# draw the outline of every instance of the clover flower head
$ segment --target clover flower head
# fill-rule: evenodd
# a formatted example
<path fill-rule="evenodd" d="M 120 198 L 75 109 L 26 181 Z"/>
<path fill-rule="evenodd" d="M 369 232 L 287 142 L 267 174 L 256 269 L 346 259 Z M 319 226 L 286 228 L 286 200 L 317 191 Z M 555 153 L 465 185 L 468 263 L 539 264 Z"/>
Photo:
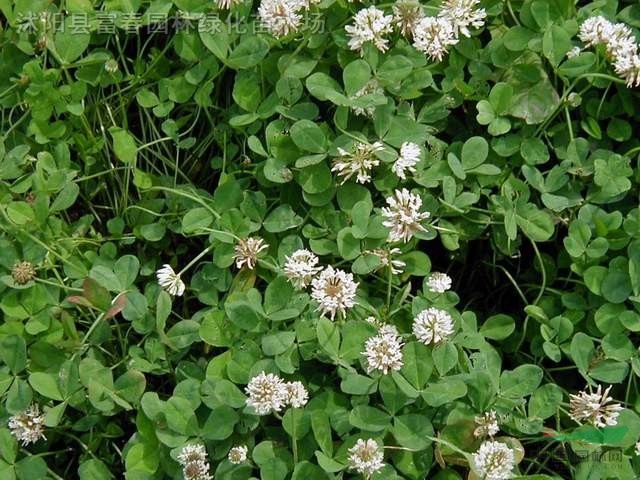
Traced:
<path fill-rule="evenodd" d="M 619 413 L 623 408 L 619 403 L 615 403 L 613 398 L 609 396 L 611 385 L 602 392 L 602 386 L 598 385 L 596 391 L 589 393 L 583 390 L 577 394 L 570 394 L 570 417 L 575 421 L 579 423 L 585 421 L 599 428 L 616 425 L 618 420 Z"/>
<path fill-rule="evenodd" d="M 476 427 L 474 431 L 474 436 L 477 438 L 488 436 L 493 437 L 499 430 L 496 412 L 494 410 L 490 410 L 480 415 L 474 417 Z"/>
<path fill-rule="evenodd" d="M 356 174 L 356 182 L 361 184 L 368 183 L 371 179 L 371 170 L 375 167 L 379 165 L 380 161 L 375 157 L 375 153 L 383 149 L 383 144 L 380 142 L 376 142 L 371 145 L 357 141 L 354 152 L 350 152 L 342 148 L 338 148 L 339 158 L 335 160 L 332 168 L 338 175 L 342 177 L 342 184 Z"/>
<path fill-rule="evenodd" d="M 481 478 L 488 480 L 505 480 L 512 477 L 515 464 L 515 455 L 513 450 L 503 443 L 491 440 L 482 443 L 477 452 L 473 454 L 473 460 L 474 466 Z"/>
<path fill-rule="evenodd" d="M 178 274 L 177 275 L 169 264 L 164 264 L 156 273 L 158 284 L 172 296 L 183 296 L 185 289 L 185 285 Z"/>
<path fill-rule="evenodd" d="M 392 8 L 395 27 L 397 28 L 404 37 L 411 39 L 416 28 L 417 23 L 424 17 L 422 6 L 416 0 L 400 0 L 394 4 Z"/>
<path fill-rule="evenodd" d="M 413 46 L 418 50 L 426 54 L 430 59 L 434 60 L 441 61 L 448 52 L 450 47 L 458 43 L 458 39 L 453 25 L 448 19 L 440 17 L 425 17 L 419 21 L 415 27 L 413 38 Z"/>
<path fill-rule="evenodd" d="M 337 314 L 346 315 L 346 311 L 351 308 L 356 304 L 355 299 L 358 282 L 354 282 L 352 274 L 339 269 L 335 269 L 331 266 L 327 266 L 316 278 L 312 279 L 312 292 L 311 296 L 318 304 L 318 310 L 325 314 L 329 314 L 332 321 Z"/>
<path fill-rule="evenodd" d="M 38 405 L 33 404 L 24 411 L 16 415 L 10 417 L 8 424 L 9 429 L 14 437 L 24 446 L 34 443 L 41 439 L 46 439 L 44 432 L 44 416 L 40 411 Z"/>
<path fill-rule="evenodd" d="M 396 371 L 401 369 L 403 365 L 403 361 L 402 348 L 403 344 L 396 328 L 391 325 L 384 325 L 379 330 L 377 335 L 369 338 L 365 344 L 365 351 L 361 353 L 366 357 L 367 363 L 367 372 L 369 373 L 375 370 L 380 370 L 383 374 L 387 374 L 391 371 Z"/>
<path fill-rule="evenodd" d="M 15 283 L 19 285 L 23 285 L 33 280 L 36 276 L 36 270 L 34 266 L 31 262 L 27 261 L 21 261 L 13 264 L 11 271 L 11 276 Z"/>
<path fill-rule="evenodd" d="M 286 36 L 299 30 L 303 20 L 303 15 L 299 12 L 306 5 L 298 0 L 261 0 L 258 12 L 258 16 L 261 23 L 274 37 L 279 38 Z"/>
<path fill-rule="evenodd" d="M 375 440 L 371 439 L 364 440 L 359 438 L 354 446 L 348 450 L 349 456 L 349 467 L 368 478 L 373 474 L 381 469 L 384 465 L 383 460 L 384 458 L 383 451 Z"/>
<path fill-rule="evenodd" d="M 406 262 L 393 257 L 402 253 L 399 248 L 394 247 L 389 249 L 379 248 L 364 251 L 363 253 L 373 255 L 379 258 L 380 264 L 375 271 L 377 271 L 383 268 L 390 267 L 391 269 L 391 273 L 395 275 L 402 273 L 402 272 L 406 266 Z"/>
<path fill-rule="evenodd" d="M 268 373 L 262 372 L 250 380 L 245 390 L 248 396 L 246 404 L 254 409 L 258 415 L 265 415 L 282 410 L 286 403 L 287 393 L 283 380 L 276 375 Z"/>
<path fill-rule="evenodd" d="M 483 8 L 476 8 L 480 4 L 480 0 L 446 0 L 443 4 L 439 13 L 439 17 L 448 20 L 454 28 L 456 35 L 459 33 L 466 37 L 470 37 L 471 33 L 468 27 L 480 28 L 485 24 L 486 12 Z"/>
<path fill-rule="evenodd" d="M 413 173 L 416 171 L 415 166 L 420 160 L 420 149 L 418 145 L 412 142 L 403 142 L 400 149 L 400 154 L 392 166 L 392 170 L 401 180 L 406 180 L 405 170 Z"/>
<path fill-rule="evenodd" d="M 380 51 L 385 52 L 388 48 L 388 39 L 384 37 L 392 32 L 393 16 L 387 15 L 381 10 L 374 6 L 370 6 L 359 11 L 353 18 L 353 25 L 348 25 L 344 28 L 350 38 L 348 44 L 351 50 L 361 51 L 364 44 L 370 41 Z"/>
<path fill-rule="evenodd" d="M 234 259 L 237 268 L 240 269 L 245 266 L 249 269 L 253 270 L 256 266 L 259 253 L 268 248 L 268 244 L 266 244 L 262 238 L 256 237 L 248 237 L 248 238 L 240 240 L 235 247 Z"/>
<path fill-rule="evenodd" d="M 429 289 L 433 292 L 438 293 L 443 293 L 449 290 L 452 284 L 452 280 L 447 274 L 439 272 L 435 272 L 430 275 L 427 281 L 427 285 Z"/>
<path fill-rule="evenodd" d="M 308 392 L 302 383 L 298 381 L 294 381 L 292 382 L 288 382 L 284 384 L 285 391 L 286 395 L 285 399 L 285 403 L 295 408 L 302 408 L 308 401 Z"/>
<path fill-rule="evenodd" d="M 351 100 L 355 100 L 362 97 L 367 95 L 374 94 L 383 95 L 385 90 L 381 87 L 379 82 L 374 78 L 368 81 L 363 87 L 350 97 Z M 358 106 L 352 106 L 351 109 L 356 115 L 361 116 L 372 117 L 375 113 L 375 106 L 362 107 Z"/>
<path fill-rule="evenodd" d="M 395 190 L 394 195 L 385 199 L 389 207 L 382 207 L 382 214 L 384 218 L 383 225 L 390 229 L 388 241 L 393 242 L 402 241 L 406 243 L 411 239 L 416 232 L 426 230 L 420 223 L 429 218 L 430 212 L 419 212 L 422 205 L 422 201 L 420 197 L 411 193 L 405 187 L 401 190 Z"/>
<path fill-rule="evenodd" d="M 422 311 L 414 318 L 413 327 L 413 333 L 421 342 L 427 345 L 431 344 L 436 345 L 448 340 L 454 332 L 454 323 L 452 318 L 448 312 L 435 307 L 431 307 Z"/>
<path fill-rule="evenodd" d="M 305 249 L 299 249 L 286 258 L 284 269 L 285 275 L 288 279 L 296 288 L 301 289 L 309 285 L 314 276 L 323 269 L 318 264 L 319 260 L 317 256 L 310 251 Z"/>
<path fill-rule="evenodd" d="M 241 464 L 247 460 L 248 449 L 246 445 L 241 445 L 239 446 L 235 446 L 231 448 L 228 454 L 228 459 L 230 463 L 235 464 Z"/>

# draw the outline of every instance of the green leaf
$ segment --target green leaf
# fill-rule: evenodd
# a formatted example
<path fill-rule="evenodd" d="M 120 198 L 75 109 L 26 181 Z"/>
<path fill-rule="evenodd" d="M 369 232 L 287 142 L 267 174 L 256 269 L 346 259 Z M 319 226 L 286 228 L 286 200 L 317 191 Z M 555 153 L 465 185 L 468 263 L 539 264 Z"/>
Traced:
<path fill-rule="evenodd" d="M 78 474 L 81 480 L 109 480 L 114 478 L 106 464 L 99 460 L 95 459 L 90 459 L 82 462 L 78 469 Z"/>
<path fill-rule="evenodd" d="M 319 410 L 313 410 L 310 415 L 312 432 L 317 443 L 325 454 L 330 457 L 333 455 L 333 444 L 331 430 L 331 426 L 329 422 L 329 417 L 326 411 L 321 409 Z"/>
<path fill-rule="evenodd" d="M 327 148 L 327 139 L 322 129 L 315 123 L 308 120 L 300 120 L 292 125 L 290 129 L 291 138 L 296 145 L 302 150 L 317 153 L 324 153 Z"/>
<path fill-rule="evenodd" d="M 26 368 L 27 361 L 26 350 L 26 344 L 24 339 L 17 335 L 8 335 L 6 336 L 0 336 L 0 357 L 5 365 L 8 366 L 12 373 L 16 375 Z"/>
<path fill-rule="evenodd" d="M 486 140 L 482 137 L 475 136 L 477 137 L 472 137 L 465 142 L 462 148 L 462 165 L 465 170 L 470 170 L 482 164 L 487 159 L 489 146 Z"/>
<path fill-rule="evenodd" d="M 553 23 L 545 32 L 542 43 L 542 48 L 545 56 L 553 66 L 558 65 L 572 46 L 570 36 L 565 29 Z"/>
<path fill-rule="evenodd" d="M 294 211 L 290 205 L 287 204 L 279 206 L 268 215 L 264 222 L 264 228 L 269 232 L 276 233 L 285 231 L 297 227 L 302 224 L 303 219 Z"/>
<path fill-rule="evenodd" d="M 63 24 L 57 30 L 55 35 L 53 48 L 49 47 L 60 59 L 65 65 L 73 62 L 80 57 L 89 45 L 90 37 L 89 31 L 90 29 L 86 24 L 86 15 L 80 14 L 73 14 L 66 17 Z"/>
<path fill-rule="evenodd" d="M 324 350 L 333 358 L 337 358 L 339 353 L 340 339 L 340 332 L 336 324 L 330 320 L 324 317 L 320 317 L 317 322 L 316 331 L 319 345 Z"/>
<path fill-rule="evenodd" d="M 404 364 L 400 372 L 402 375 L 415 389 L 420 390 L 424 388 L 430 378 L 433 368 L 433 362 L 431 354 L 428 348 L 423 343 L 413 341 L 406 344 L 403 348 L 403 354 Z"/>
<path fill-rule="evenodd" d="M 515 329 L 515 320 L 510 316 L 502 314 L 497 314 L 488 318 L 480 328 L 479 333 L 483 335 L 484 337 L 495 340 L 503 340 L 511 335 Z"/>
<path fill-rule="evenodd" d="M 136 143 L 132 135 L 127 130 L 117 127 L 111 127 L 109 130 L 113 140 L 113 149 L 116 157 L 125 163 L 135 164 L 137 159 L 137 150 Z"/>
<path fill-rule="evenodd" d="M 500 392 L 502 396 L 509 398 L 521 398 L 531 394 L 539 385 L 543 377 L 544 372 L 541 368 L 535 365 L 522 365 L 511 371 L 503 371 L 500 380 Z"/>
<path fill-rule="evenodd" d="M 268 53 L 269 49 L 269 45 L 263 38 L 255 36 L 243 36 L 238 46 L 232 51 L 227 60 L 229 66 L 235 69 L 245 69 L 253 67 L 260 63 Z"/>
<path fill-rule="evenodd" d="M 63 396 L 58 385 L 57 379 L 57 375 L 41 372 L 35 372 L 29 375 L 29 383 L 35 391 L 47 398 L 60 401 L 63 401 Z"/>
<path fill-rule="evenodd" d="M 208 209 L 201 207 L 197 207 L 188 211 L 182 219 L 182 229 L 185 234 L 193 233 L 206 228 L 210 227 L 213 221 L 213 216 Z"/>
<path fill-rule="evenodd" d="M 534 241 L 541 242 L 549 240 L 554 232 L 554 225 L 551 216 L 545 210 L 539 210 L 534 204 L 525 204 L 518 208 L 516 212 L 516 221 L 518 225 L 522 230 L 525 235 Z"/>
<path fill-rule="evenodd" d="M 357 406 L 350 412 L 349 419 L 350 424 L 361 430 L 375 432 L 384 430 L 389 426 L 390 420 L 390 416 L 381 410 L 370 406 Z"/>

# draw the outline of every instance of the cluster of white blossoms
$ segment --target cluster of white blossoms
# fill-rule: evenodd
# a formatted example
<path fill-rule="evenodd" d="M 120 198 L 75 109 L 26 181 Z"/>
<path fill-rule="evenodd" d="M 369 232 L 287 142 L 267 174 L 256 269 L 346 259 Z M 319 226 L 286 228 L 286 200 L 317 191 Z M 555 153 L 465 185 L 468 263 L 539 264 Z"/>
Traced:
<path fill-rule="evenodd" d="M 385 90 L 381 87 L 379 82 L 374 78 L 368 81 L 363 87 L 350 97 L 351 100 L 355 100 L 364 96 L 374 94 L 383 95 Z M 364 107 L 354 106 L 350 108 L 357 115 L 362 116 L 373 117 L 375 110 L 375 106 Z"/>
<path fill-rule="evenodd" d="M 258 9 L 258 16 L 261 23 L 267 31 L 277 38 L 285 37 L 291 33 L 295 33 L 299 31 L 304 19 L 304 11 L 309 9 L 312 4 L 319 3 L 320 0 L 262 0 Z M 218 0 L 224 2 L 238 1 L 236 0 Z"/>
<path fill-rule="evenodd" d="M 8 426 L 13 436 L 24 446 L 34 443 L 41 439 L 46 439 L 44 432 L 44 416 L 40 411 L 37 405 L 33 404 L 24 411 L 16 415 L 9 417 Z"/>
<path fill-rule="evenodd" d="M 439 272 L 435 272 L 430 275 L 427 281 L 427 285 L 430 291 L 437 293 L 443 293 L 449 290 L 452 284 L 452 280 L 447 274 Z"/>
<path fill-rule="evenodd" d="M 237 268 L 240 269 L 246 266 L 249 269 L 253 270 L 256 266 L 259 253 L 268 248 L 270 246 L 265 243 L 263 239 L 258 237 L 250 237 L 240 240 L 236 245 L 234 251 L 234 260 Z"/>
<path fill-rule="evenodd" d="M 345 30 L 350 38 L 348 44 L 350 49 L 362 52 L 362 48 L 365 43 L 370 42 L 380 51 L 385 52 L 388 48 L 388 39 L 385 37 L 393 31 L 393 15 L 385 15 L 384 11 L 374 6 L 370 6 L 357 12 L 353 19 L 353 25 L 349 25 L 345 26 Z"/>
<path fill-rule="evenodd" d="M 512 477 L 515 464 L 515 455 L 513 450 L 503 443 L 491 440 L 482 443 L 478 450 L 473 455 L 473 461 L 474 467 L 480 478 L 487 480 L 505 480 Z"/>
<path fill-rule="evenodd" d="M 619 412 L 624 408 L 618 403 L 614 403 L 614 399 L 608 395 L 612 387 L 610 386 L 602 393 L 602 386 L 598 385 L 595 392 L 589 393 L 582 391 L 577 394 L 570 394 L 570 417 L 575 421 L 579 423 L 586 421 L 599 428 L 616 425 Z"/>
<path fill-rule="evenodd" d="M 365 351 L 361 353 L 366 357 L 367 365 L 367 372 L 370 373 L 374 370 L 380 370 L 385 375 L 392 371 L 397 371 L 401 369 L 403 365 L 403 360 L 402 349 L 403 343 L 397 329 L 391 325 L 383 325 L 376 336 L 370 337 L 365 344 Z"/>
<path fill-rule="evenodd" d="M 497 433 L 499 432 L 499 429 L 496 412 L 493 410 L 491 410 L 477 416 L 476 415 L 474 419 L 476 426 L 473 433 L 476 438 L 479 438 L 487 436 L 493 437 Z"/>
<path fill-rule="evenodd" d="M 241 445 L 239 446 L 235 446 L 231 448 L 228 454 L 228 459 L 230 463 L 235 464 L 241 464 L 247 460 L 248 449 L 246 445 Z"/>
<path fill-rule="evenodd" d="M 349 48 L 362 52 L 362 48 L 365 43 L 370 42 L 380 51 L 385 52 L 388 48 L 389 41 L 387 37 L 392 31 L 394 26 L 407 38 L 413 40 L 413 44 L 416 49 L 426 54 L 430 58 L 440 61 L 448 51 L 450 47 L 458 43 L 460 35 L 471 37 L 470 27 L 481 28 L 484 24 L 487 12 L 482 8 L 477 8 L 481 0 L 445 0 L 437 16 L 433 17 L 426 17 L 419 3 L 412 0 L 403 0 L 396 3 L 393 7 L 393 15 L 386 15 L 384 11 L 374 6 L 360 10 L 353 18 L 353 24 L 344 27 L 349 37 Z"/>
<path fill-rule="evenodd" d="M 422 199 L 405 188 L 401 190 L 395 190 L 394 195 L 386 198 L 387 207 L 382 207 L 382 214 L 384 218 L 383 225 L 390 229 L 388 240 L 390 242 L 408 242 L 416 232 L 426 230 L 420 223 L 429 218 L 430 212 L 420 212 L 422 205 Z"/>
<path fill-rule="evenodd" d="M 375 440 L 371 439 L 364 440 L 359 438 L 355 445 L 348 450 L 349 456 L 349 464 L 350 468 L 363 475 L 368 478 L 373 474 L 381 469 L 384 465 L 383 460 L 384 458 L 383 451 Z"/>
<path fill-rule="evenodd" d="M 373 255 L 379 258 L 380 264 L 375 271 L 385 268 L 390 267 L 392 274 L 398 274 L 402 272 L 406 266 L 406 262 L 393 257 L 403 252 L 398 248 L 395 247 L 390 249 L 378 248 L 371 250 L 366 250 L 362 253 Z"/>
<path fill-rule="evenodd" d="M 587 19 L 580 27 L 578 37 L 589 47 L 600 45 L 604 46 L 607 55 L 613 65 L 615 72 L 626 81 L 627 87 L 640 86 L 640 56 L 638 52 L 638 45 L 631 29 L 623 23 L 613 23 L 601 16 L 595 16 Z"/>
<path fill-rule="evenodd" d="M 482 8 L 477 8 L 481 0 L 446 0 L 442 5 L 437 17 L 424 17 L 417 21 L 412 30 L 413 46 L 433 60 L 441 61 L 448 52 L 450 47 L 458 43 L 460 35 L 467 37 L 471 36 L 470 28 L 481 28 L 484 24 L 487 12 Z"/>
<path fill-rule="evenodd" d="M 316 274 L 322 270 L 322 266 L 318 266 L 319 260 L 317 256 L 307 249 L 299 249 L 285 259 L 284 271 L 285 275 L 288 279 L 296 288 L 301 289 L 309 285 Z"/>
<path fill-rule="evenodd" d="M 185 480 L 211 480 L 214 478 L 209 474 L 210 466 L 207 460 L 207 453 L 205 447 L 200 444 L 185 445 L 178 456 L 178 460 L 182 467 Z"/>
<path fill-rule="evenodd" d="M 383 144 L 380 142 L 376 142 L 370 145 L 362 142 L 356 142 L 353 153 L 340 147 L 338 149 L 339 157 L 335 160 L 331 170 L 335 172 L 342 177 L 342 184 L 356 174 L 356 182 L 361 184 L 368 183 L 371 179 L 371 170 L 381 163 L 375 156 L 376 152 L 383 150 Z"/>
<path fill-rule="evenodd" d="M 449 339 L 454 332 L 454 323 L 451 315 L 447 312 L 438 308 L 432 307 L 420 312 L 414 319 L 412 331 L 418 340 L 426 345 L 430 344 L 435 345 L 439 344 Z"/>
<path fill-rule="evenodd" d="M 353 275 L 340 269 L 335 269 L 331 266 L 327 266 L 317 277 L 312 280 L 312 292 L 311 296 L 318 304 L 318 310 L 325 314 L 329 314 L 332 321 L 337 314 L 346 315 L 346 310 L 352 308 L 355 304 L 356 291 L 359 284 L 353 280 Z"/>
<path fill-rule="evenodd" d="M 269 373 L 262 372 L 252 378 L 245 389 L 248 396 L 246 401 L 246 405 L 253 408 L 258 415 L 266 415 L 274 412 L 278 412 L 287 406 L 291 406 L 295 408 L 300 408 L 307 404 L 308 398 L 308 392 L 301 382 L 296 381 L 292 382 L 286 382 L 277 375 Z"/>
<path fill-rule="evenodd" d="M 392 166 L 392 170 L 401 180 L 406 180 L 406 176 L 405 171 L 407 170 L 412 173 L 416 172 L 415 166 L 419 161 L 421 152 L 419 146 L 412 142 L 403 142 L 400 148 L 400 154 Z"/>
<path fill-rule="evenodd" d="M 156 273 L 158 284 L 172 296 L 183 296 L 185 289 L 185 285 L 178 274 L 175 273 L 172 267 L 168 264 L 164 264 Z"/>

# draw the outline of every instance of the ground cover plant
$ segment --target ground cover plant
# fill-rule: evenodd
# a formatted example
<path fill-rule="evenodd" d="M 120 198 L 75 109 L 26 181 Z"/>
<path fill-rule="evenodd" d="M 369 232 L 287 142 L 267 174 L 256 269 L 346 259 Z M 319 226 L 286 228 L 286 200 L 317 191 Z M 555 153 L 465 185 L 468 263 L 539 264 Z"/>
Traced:
<path fill-rule="evenodd" d="M 0 0 L 0 479 L 260 480 L 386 479 L 634 479 L 640 473 L 640 251 L 639 164 L 640 6 L 632 0 L 449 0 L 376 3 L 333 0 Z"/>

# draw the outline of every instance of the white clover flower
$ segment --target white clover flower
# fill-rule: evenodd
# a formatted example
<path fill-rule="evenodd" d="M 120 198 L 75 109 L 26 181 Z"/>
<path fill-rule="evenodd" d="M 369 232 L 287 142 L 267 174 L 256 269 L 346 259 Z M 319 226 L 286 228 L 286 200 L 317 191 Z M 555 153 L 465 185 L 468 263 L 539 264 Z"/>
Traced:
<path fill-rule="evenodd" d="M 294 381 L 292 382 L 288 382 L 284 384 L 285 390 L 285 403 L 295 408 L 301 408 L 307 404 L 308 400 L 308 393 L 306 389 L 302 383 L 298 381 Z"/>
<path fill-rule="evenodd" d="M 416 172 L 415 165 L 420 161 L 420 149 L 418 145 L 412 142 L 405 142 L 401 145 L 400 154 L 392 166 L 392 171 L 401 179 L 406 180 L 405 169 L 412 173 Z"/>
<path fill-rule="evenodd" d="M 474 466 L 481 478 L 488 480 L 505 480 L 512 477 L 515 464 L 515 455 L 513 450 L 503 443 L 495 441 L 484 441 L 481 445 L 477 452 L 473 454 L 473 458 Z"/>
<path fill-rule="evenodd" d="M 611 403 L 615 400 L 609 396 L 611 385 L 602 393 L 602 386 L 598 385 L 595 393 L 588 393 L 582 390 L 578 395 L 570 394 L 570 417 L 575 421 L 579 423 L 586 421 L 597 427 L 616 426 L 619 413 L 623 408 L 619 403 Z"/>
<path fill-rule="evenodd" d="M 626 81 L 627 87 L 634 87 L 640 86 L 640 55 L 635 54 L 633 55 L 621 56 L 617 57 L 613 65 L 616 73 L 618 75 Z"/>
<path fill-rule="evenodd" d="M 285 275 L 288 279 L 296 288 L 301 289 L 309 285 L 312 279 L 323 268 L 317 265 L 319 261 L 318 257 L 310 251 L 305 249 L 299 249 L 286 258 L 284 269 Z"/>
<path fill-rule="evenodd" d="M 355 300 L 358 283 L 353 281 L 353 275 L 342 270 L 328 266 L 315 278 L 312 281 L 312 292 L 311 297 L 319 304 L 318 309 L 324 314 L 329 314 L 332 321 L 337 313 L 346 316 L 346 310 L 351 308 L 356 304 Z"/>
<path fill-rule="evenodd" d="M 567 58 L 569 59 L 577 57 L 582 51 L 582 50 L 579 46 L 575 46 L 569 50 L 566 54 Z"/>
<path fill-rule="evenodd" d="M 418 22 L 425 17 L 421 6 L 417 1 L 411 0 L 402 0 L 395 3 L 392 8 L 395 27 L 397 28 L 404 37 L 411 39 L 412 37 Z"/>
<path fill-rule="evenodd" d="M 382 214 L 384 218 L 383 225 L 390 229 L 388 240 L 390 242 L 397 242 L 399 241 L 408 242 L 416 232 L 426 230 L 420 223 L 429 218 L 430 212 L 419 212 L 423 202 L 420 197 L 411 193 L 405 188 L 401 190 L 395 190 L 394 195 L 385 199 L 389 207 L 382 207 Z"/>
<path fill-rule="evenodd" d="M 222 10 L 226 10 L 231 8 L 236 5 L 238 5 L 243 2 L 241 1 L 243 0 L 217 0 L 217 4 L 219 9 Z"/>
<path fill-rule="evenodd" d="M 373 6 L 358 11 L 353 19 L 354 24 L 345 26 L 345 30 L 350 38 L 348 44 L 351 50 L 362 51 L 363 45 L 367 42 L 372 42 L 378 50 L 385 52 L 388 48 L 388 40 L 384 37 L 392 32 L 393 15 L 385 15 L 383 11 Z"/>
<path fill-rule="evenodd" d="M 425 17 L 418 22 L 415 28 L 413 38 L 413 46 L 418 50 L 426 54 L 430 59 L 440 61 L 448 53 L 449 47 L 458 43 L 458 39 L 453 26 L 449 20 L 439 17 Z"/>
<path fill-rule="evenodd" d="M 369 316 L 365 318 L 365 321 L 377 329 L 379 329 L 383 324 L 384 326 L 383 322 L 382 322 L 374 316 Z"/>
<path fill-rule="evenodd" d="M 24 446 L 34 443 L 41 439 L 46 439 L 44 432 L 44 415 L 40 413 L 38 405 L 33 404 L 24 411 L 9 418 L 8 425 L 12 435 Z"/>
<path fill-rule="evenodd" d="M 578 35 L 579 39 L 588 46 L 593 46 L 604 43 L 606 40 L 606 35 L 613 25 L 608 20 L 601 16 L 596 16 L 594 17 L 590 17 L 581 24 Z"/>
<path fill-rule="evenodd" d="M 480 0 L 447 0 L 443 3 L 438 17 L 448 20 L 453 27 L 456 34 L 460 33 L 466 37 L 472 36 L 468 27 L 480 28 L 485 24 L 486 12 L 483 8 L 475 8 L 480 4 Z"/>
<path fill-rule="evenodd" d="M 247 460 L 248 449 L 246 445 L 241 445 L 239 446 L 235 446 L 231 448 L 228 454 L 228 459 L 230 463 L 235 464 L 241 464 Z"/>
<path fill-rule="evenodd" d="M 348 450 L 349 456 L 349 467 L 368 478 L 384 466 L 383 460 L 384 458 L 383 451 L 375 440 L 371 439 L 365 440 L 359 438 L 354 446 Z"/>
<path fill-rule="evenodd" d="M 185 480 L 213 480 L 213 477 L 209 474 L 210 467 L 207 462 L 196 461 L 187 464 L 183 466 L 183 475 Z"/>
<path fill-rule="evenodd" d="M 262 238 L 256 237 L 251 237 L 240 240 L 235 247 L 234 259 L 237 267 L 239 270 L 245 266 L 249 269 L 253 270 L 256 265 L 258 256 L 260 252 L 268 248 L 268 244 L 266 244 Z"/>
<path fill-rule="evenodd" d="M 207 453 L 204 445 L 198 444 L 190 444 L 183 447 L 178 455 L 178 460 L 181 465 L 185 465 L 189 463 L 200 461 L 201 462 L 206 462 L 207 458 Z"/>
<path fill-rule="evenodd" d="M 172 296 L 182 296 L 185 290 L 185 285 L 180 276 L 176 274 L 170 265 L 164 264 L 156 273 L 158 284 Z"/>
<path fill-rule="evenodd" d="M 631 29 L 627 26 L 621 23 L 617 23 L 612 25 L 606 32 L 606 36 L 604 44 L 608 55 L 614 60 L 620 57 L 623 57 L 637 55 L 637 49 L 638 50 L 635 38 Z"/>
<path fill-rule="evenodd" d="M 263 372 L 252 378 L 245 389 L 245 391 L 249 397 L 246 401 L 247 406 L 253 407 L 258 415 L 266 415 L 272 412 L 279 412 L 285 406 L 287 394 L 283 380 L 276 375 L 268 373 Z"/>
<path fill-rule="evenodd" d="M 499 430 L 496 412 L 493 410 L 491 410 L 477 416 L 476 415 L 474 419 L 477 426 L 474 431 L 474 436 L 477 438 L 488 436 L 493 437 Z"/>
<path fill-rule="evenodd" d="M 351 100 L 355 100 L 366 95 L 375 94 L 384 95 L 384 90 L 376 79 L 370 79 L 365 85 L 352 96 L 350 98 Z M 350 108 L 356 115 L 361 116 L 373 117 L 375 113 L 375 106 L 370 106 L 365 108 L 357 106 L 354 106 Z"/>
<path fill-rule="evenodd" d="M 262 25 L 276 38 L 280 38 L 299 30 L 303 20 L 303 16 L 300 12 L 304 4 L 298 0 L 261 0 L 258 12 L 258 16 Z"/>
<path fill-rule="evenodd" d="M 413 333 L 421 342 L 427 345 L 431 344 L 435 345 L 446 341 L 454 332 L 454 325 L 453 320 L 449 313 L 443 310 L 433 307 L 421 311 L 415 318 L 413 325 Z"/>
<path fill-rule="evenodd" d="M 373 255 L 379 258 L 381 264 L 374 270 L 376 271 L 390 266 L 392 274 L 401 274 L 407 264 L 402 260 L 394 259 L 393 256 L 402 253 L 399 248 L 394 247 L 390 249 L 377 248 L 372 250 L 366 250 L 362 253 Z"/>
<path fill-rule="evenodd" d="M 104 65 L 105 71 L 106 71 L 111 74 L 115 74 L 119 71 L 119 67 L 118 63 L 115 59 L 111 58 L 111 59 L 107 60 Z"/>
<path fill-rule="evenodd" d="M 184 446 L 178 456 L 178 462 L 183 466 L 183 473 L 185 480 L 212 480 L 212 477 L 209 473 L 210 467 L 207 461 L 207 453 L 205 447 L 200 444 L 190 444 Z"/>
<path fill-rule="evenodd" d="M 443 293 L 449 290 L 452 284 L 452 280 L 447 274 L 439 272 L 432 273 L 427 281 L 427 285 L 430 290 L 435 293 Z"/>
<path fill-rule="evenodd" d="M 380 161 L 375 157 L 375 153 L 383 149 L 383 145 L 380 141 L 370 145 L 360 142 L 356 142 L 354 153 L 346 151 L 342 148 L 338 148 L 339 158 L 335 160 L 331 170 L 337 172 L 338 176 L 343 177 L 341 184 L 343 184 L 354 175 L 356 175 L 356 182 L 363 184 L 371 181 L 371 170 L 375 167 L 379 165 Z"/>
<path fill-rule="evenodd" d="M 638 456 L 640 456 L 640 441 L 638 441 L 635 445 L 635 454 Z"/>
<path fill-rule="evenodd" d="M 369 338 L 365 344 L 365 351 L 361 353 L 366 357 L 367 363 L 367 372 L 370 373 L 374 370 L 380 370 L 384 374 L 402 369 L 403 361 L 402 348 L 403 344 L 396 328 L 391 325 L 385 325 L 379 329 L 378 335 Z"/>

